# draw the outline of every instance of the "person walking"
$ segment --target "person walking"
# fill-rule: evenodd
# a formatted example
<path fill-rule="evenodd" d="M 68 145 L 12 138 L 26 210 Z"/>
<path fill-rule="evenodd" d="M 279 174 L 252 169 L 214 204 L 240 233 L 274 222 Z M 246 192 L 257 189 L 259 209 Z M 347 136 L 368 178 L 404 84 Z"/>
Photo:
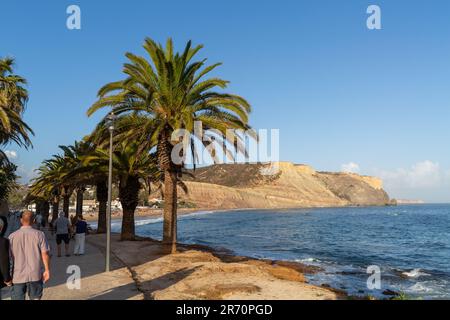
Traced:
<path fill-rule="evenodd" d="M 41 214 L 37 214 L 35 218 L 35 226 L 37 230 L 41 230 L 42 224 L 43 219 Z"/>
<path fill-rule="evenodd" d="M 78 218 L 75 224 L 75 238 L 74 255 L 78 256 L 80 255 L 84 255 L 85 251 L 85 238 L 87 231 L 87 223 L 84 219 L 83 217 L 78 217 Z"/>
<path fill-rule="evenodd" d="M 13 233 L 9 236 L 11 259 L 13 265 L 12 278 L 13 287 L 12 288 L 12 300 L 25 300 L 27 292 L 30 300 L 41 300 L 43 293 L 43 284 L 47 282 L 50 278 L 50 258 L 49 253 L 50 249 L 44 232 L 32 228 L 33 218 L 33 213 L 27 210 L 22 213 L 21 220 L 21 228 Z"/>
<path fill-rule="evenodd" d="M 8 225 L 7 222 L 7 218 L 3 216 L 0 216 L 0 300 L 2 299 L 1 294 L 1 289 L 7 286 L 12 286 L 12 280 L 10 272 L 10 249 L 9 240 L 4 237 Z"/>
<path fill-rule="evenodd" d="M 56 237 L 57 249 L 58 257 L 61 257 L 61 245 L 63 241 L 65 245 L 65 253 L 66 257 L 70 257 L 69 248 L 70 236 L 71 224 L 68 218 L 66 217 L 65 216 L 64 212 L 60 212 L 59 217 L 55 220 L 54 225 L 53 227 L 56 233 Z"/>

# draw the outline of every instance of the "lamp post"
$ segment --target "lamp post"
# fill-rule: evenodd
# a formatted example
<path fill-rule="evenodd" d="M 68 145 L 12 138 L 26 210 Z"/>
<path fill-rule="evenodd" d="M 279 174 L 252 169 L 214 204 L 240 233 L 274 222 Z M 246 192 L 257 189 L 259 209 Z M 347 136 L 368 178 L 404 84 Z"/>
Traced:
<path fill-rule="evenodd" d="M 116 116 L 111 112 L 107 117 L 107 124 L 110 135 L 109 159 L 108 187 L 108 208 L 106 218 L 107 237 L 106 246 L 106 256 L 105 271 L 108 272 L 110 271 L 110 263 L 111 241 L 111 224 L 112 202 L 112 164 L 113 144 L 114 122 Z"/>

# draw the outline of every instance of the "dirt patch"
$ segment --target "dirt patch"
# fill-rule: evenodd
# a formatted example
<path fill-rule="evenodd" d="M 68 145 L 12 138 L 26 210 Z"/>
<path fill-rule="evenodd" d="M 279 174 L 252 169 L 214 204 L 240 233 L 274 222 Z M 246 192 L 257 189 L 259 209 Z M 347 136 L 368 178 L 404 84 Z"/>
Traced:
<path fill-rule="evenodd" d="M 219 284 L 212 286 L 206 286 L 199 289 L 199 296 L 205 299 L 216 300 L 222 300 L 228 296 L 232 295 L 241 294 L 249 294 L 259 292 L 261 291 L 261 288 L 255 285 L 251 284 Z"/>

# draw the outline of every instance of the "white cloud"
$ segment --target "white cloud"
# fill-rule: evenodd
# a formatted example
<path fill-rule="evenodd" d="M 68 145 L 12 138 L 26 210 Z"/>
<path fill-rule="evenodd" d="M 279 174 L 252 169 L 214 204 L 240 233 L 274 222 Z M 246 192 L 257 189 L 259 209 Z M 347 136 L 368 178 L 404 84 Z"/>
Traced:
<path fill-rule="evenodd" d="M 23 165 L 19 165 L 17 169 L 17 175 L 21 176 L 20 177 L 19 182 L 24 184 L 28 184 L 30 181 L 32 179 L 36 177 L 36 174 L 35 169 L 37 168 L 32 168 L 30 169 L 26 167 Z"/>
<path fill-rule="evenodd" d="M 378 176 L 383 179 L 386 187 L 397 188 L 410 188 L 414 189 L 423 188 L 432 188 L 440 186 L 444 179 L 445 173 L 441 171 L 439 163 L 436 163 L 429 160 L 417 163 L 406 169 L 404 168 L 400 168 L 393 171 L 388 171 L 382 170 L 377 172 Z"/>
<path fill-rule="evenodd" d="M 11 160 L 17 159 L 18 155 L 16 151 L 12 150 L 7 150 L 3 153 L 5 153 L 7 157 Z"/>
<path fill-rule="evenodd" d="M 360 171 L 360 167 L 357 163 L 351 162 L 349 162 L 349 163 L 341 165 L 341 170 L 342 172 L 351 173 L 359 173 Z"/>
<path fill-rule="evenodd" d="M 448 170 L 444 173 L 443 178 L 442 184 L 446 189 L 450 188 L 450 170 Z"/>

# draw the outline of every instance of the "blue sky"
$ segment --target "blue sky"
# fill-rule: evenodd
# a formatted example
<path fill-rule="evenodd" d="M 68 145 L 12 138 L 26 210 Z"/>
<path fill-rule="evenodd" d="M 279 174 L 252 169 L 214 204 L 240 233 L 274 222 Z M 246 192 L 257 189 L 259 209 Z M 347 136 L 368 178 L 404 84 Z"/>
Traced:
<path fill-rule="evenodd" d="M 16 71 L 29 80 L 30 99 L 25 117 L 35 132 L 34 149 L 26 151 L 13 146 L 7 147 L 20 168 L 21 174 L 26 180 L 43 159 L 56 152 L 58 144 L 69 144 L 90 132 L 102 114 L 87 119 L 85 111 L 95 100 L 97 90 L 105 83 L 122 78 L 121 68 L 126 50 L 142 54 L 141 44 L 147 35 L 162 43 L 171 36 L 180 49 L 188 39 L 206 45 L 201 54 L 212 62 L 224 62 L 217 74 L 232 82 L 228 90 L 248 98 L 254 108 L 250 123 L 256 128 L 280 128 L 280 159 L 309 164 L 319 170 L 337 171 L 346 169 L 383 177 L 387 189 L 393 197 L 420 199 L 435 202 L 450 202 L 450 150 L 449 146 L 450 92 L 450 2 L 446 0 L 420 1 L 347 1 L 169 1 L 44 0 L 38 1 L 15 0 L 1 2 L 1 29 L 0 56 L 14 56 L 17 62 Z M 80 5 L 82 15 L 82 30 L 66 29 L 66 8 L 72 4 Z M 368 30 L 366 26 L 366 9 L 371 3 L 381 7 L 382 30 Z"/>

